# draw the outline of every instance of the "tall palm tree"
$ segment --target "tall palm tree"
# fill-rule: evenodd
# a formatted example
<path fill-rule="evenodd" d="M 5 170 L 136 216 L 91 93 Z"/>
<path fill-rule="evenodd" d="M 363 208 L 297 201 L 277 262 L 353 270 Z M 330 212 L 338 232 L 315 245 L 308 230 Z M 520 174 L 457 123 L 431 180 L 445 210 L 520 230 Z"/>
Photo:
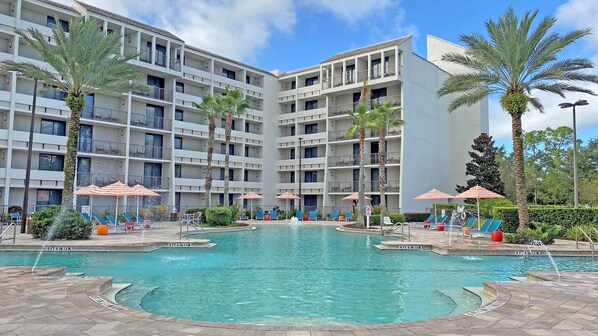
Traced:
<path fill-rule="evenodd" d="M 209 132 L 207 158 L 207 165 L 205 175 L 205 181 L 206 199 L 205 203 L 206 207 L 211 207 L 211 190 L 213 178 L 212 177 L 212 160 L 214 148 L 214 143 L 216 124 L 215 119 L 224 116 L 221 101 L 221 96 L 213 96 L 210 92 L 204 95 L 200 104 L 193 102 L 193 106 L 199 109 L 200 113 L 208 118 L 209 122 Z"/>
<path fill-rule="evenodd" d="M 224 201 L 226 205 L 229 205 L 229 167 L 230 143 L 232 120 L 233 116 L 239 117 L 243 115 L 246 109 L 250 108 L 249 102 L 245 99 L 244 99 L 242 94 L 238 89 L 230 90 L 227 86 L 226 90 L 226 94 L 221 100 L 222 109 L 226 113 L 225 134 L 225 160 L 224 183 Z"/>
<path fill-rule="evenodd" d="M 364 179 L 365 175 L 364 162 L 363 158 L 364 154 L 365 135 L 366 129 L 370 129 L 374 126 L 372 120 L 373 114 L 368 112 L 368 108 L 366 104 L 367 98 L 369 91 L 367 85 L 367 77 L 365 77 L 359 102 L 354 111 L 349 111 L 348 115 L 352 121 L 353 125 L 346 130 L 345 137 L 350 138 L 357 134 L 359 139 L 359 167 L 358 190 L 358 198 L 357 221 L 357 225 L 363 225 L 363 219 L 360 215 L 365 207 L 365 192 Z"/>
<path fill-rule="evenodd" d="M 521 116 L 528 110 L 528 103 L 541 112 L 545 110 L 538 98 L 532 96 L 533 89 L 557 94 L 563 98 L 565 92 L 580 92 L 595 95 L 592 90 L 574 84 L 571 82 L 587 82 L 598 83 L 598 77 L 579 70 L 594 68 L 592 62 L 584 58 L 557 60 L 557 55 L 566 47 L 574 43 L 581 38 L 590 34 L 590 29 L 575 30 L 564 35 L 548 32 L 557 20 L 549 15 L 541 20 L 536 27 L 532 29 L 532 24 L 539 11 L 526 12 L 520 20 L 511 7 L 496 21 L 490 20 L 485 23 L 489 39 L 477 33 L 461 36 L 461 40 L 467 48 L 465 54 L 451 53 L 443 56 L 442 60 L 468 67 L 470 72 L 455 75 L 447 79 L 437 94 L 441 96 L 456 93 L 461 94 L 449 104 L 448 110 L 451 112 L 464 105 L 471 106 L 491 94 L 499 94 L 501 107 L 511 116 L 516 189 L 520 232 L 528 226 L 528 218 L 524 166 Z"/>
<path fill-rule="evenodd" d="M 386 156 L 386 133 L 389 128 L 396 127 L 403 125 L 405 121 L 398 119 L 396 114 L 401 108 L 394 108 L 393 102 L 389 100 L 384 103 L 374 100 L 373 102 L 372 119 L 373 129 L 379 133 L 378 159 L 379 169 L 379 175 L 378 182 L 380 197 L 380 225 L 382 225 L 386 207 L 385 198 L 386 176 L 385 172 L 386 168 L 385 164 Z"/>
<path fill-rule="evenodd" d="M 139 73 L 127 62 L 137 57 L 137 55 L 120 56 L 121 42 L 122 37 L 117 34 L 104 34 L 94 20 L 74 19 L 69 21 L 69 30 L 67 34 L 59 24 L 52 34 L 57 45 L 50 44 L 45 36 L 35 28 L 15 31 L 20 39 L 40 53 L 49 66 L 44 67 L 32 62 L 25 62 L 3 61 L 0 68 L 5 71 L 14 71 L 28 77 L 42 81 L 47 88 L 67 93 L 65 102 L 71 112 L 68 124 L 68 134 L 64 167 L 64 188 L 62 198 L 62 206 L 72 209 L 73 203 L 73 193 L 80 126 L 80 116 L 85 106 L 85 96 L 94 93 L 115 93 L 119 94 L 131 91 L 142 92 L 149 92 L 150 88 L 146 85 L 137 82 L 140 77 Z"/>

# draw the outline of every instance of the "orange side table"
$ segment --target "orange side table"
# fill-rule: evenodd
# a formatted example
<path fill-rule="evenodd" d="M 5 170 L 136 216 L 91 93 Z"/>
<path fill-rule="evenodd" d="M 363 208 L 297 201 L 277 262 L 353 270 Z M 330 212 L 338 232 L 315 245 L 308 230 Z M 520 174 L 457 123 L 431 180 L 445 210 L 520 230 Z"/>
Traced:
<path fill-rule="evenodd" d="M 472 234 L 471 232 L 472 228 L 470 227 L 466 227 L 462 228 L 462 229 L 464 237 L 471 238 Z"/>

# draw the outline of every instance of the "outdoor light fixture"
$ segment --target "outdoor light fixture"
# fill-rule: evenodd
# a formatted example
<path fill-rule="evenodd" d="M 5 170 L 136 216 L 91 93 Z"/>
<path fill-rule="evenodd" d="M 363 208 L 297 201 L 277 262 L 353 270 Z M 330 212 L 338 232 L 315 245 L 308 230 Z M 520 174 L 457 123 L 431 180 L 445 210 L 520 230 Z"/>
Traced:
<path fill-rule="evenodd" d="M 578 193 L 578 182 L 577 163 L 577 159 L 576 124 L 576 106 L 584 106 L 590 104 L 585 100 L 579 100 L 575 103 L 571 103 L 565 102 L 558 105 L 562 108 L 568 108 L 572 107 L 573 113 L 573 161 L 574 183 L 574 207 L 578 208 L 579 204 Z"/>

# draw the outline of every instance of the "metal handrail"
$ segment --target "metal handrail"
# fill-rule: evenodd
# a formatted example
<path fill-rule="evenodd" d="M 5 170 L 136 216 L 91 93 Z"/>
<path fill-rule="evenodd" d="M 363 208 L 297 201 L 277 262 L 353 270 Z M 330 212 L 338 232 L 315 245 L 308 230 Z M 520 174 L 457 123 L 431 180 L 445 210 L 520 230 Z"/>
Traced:
<path fill-rule="evenodd" d="M 13 237 L 12 239 L 14 245 L 16 242 L 16 223 L 14 222 L 8 222 L 7 225 L 6 229 L 1 229 L 4 225 L 4 223 L 1 223 L 0 229 L 0 243 L 2 242 L 4 238 L 3 237 L 6 232 L 13 226 L 15 226 Z"/>
<path fill-rule="evenodd" d="M 589 245 L 592 251 L 592 258 L 596 257 L 595 256 L 595 244 L 592 239 L 591 236 L 591 231 L 589 236 L 581 227 L 577 227 L 575 239 L 576 239 L 576 248 L 578 249 L 579 242 L 577 233 L 580 232 L 584 235 L 589 242 Z M 597 231 L 596 228 L 592 228 L 596 233 L 598 233 L 598 229 Z"/>
<path fill-rule="evenodd" d="M 186 226 L 186 238 L 189 239 L 189 227 L 191 226 L 197 231 L 205 233 L 206 231 L 201 225 L 202 212 L 197 212 L 199 213 L 191 214 L 186 214 L 184 220 L 183 218 L 180 222 L 180 226 L 179 239 L 182 239 L 182 230 L 183 226 Z"/>
<path fill-rule="evenodd" d="M 405 222 L 398 222 L 394 224 L 389 228 L 383 231 L 383 235 L 394 233 L 400 226 L 401 230 L 401 237 L 404 241 L 405 238 L 404 233 L 404 228 L 407 227 L 408 234 L 407 232 L 408 241 L 410 241 L 410 227 L 409 223 Z"/>

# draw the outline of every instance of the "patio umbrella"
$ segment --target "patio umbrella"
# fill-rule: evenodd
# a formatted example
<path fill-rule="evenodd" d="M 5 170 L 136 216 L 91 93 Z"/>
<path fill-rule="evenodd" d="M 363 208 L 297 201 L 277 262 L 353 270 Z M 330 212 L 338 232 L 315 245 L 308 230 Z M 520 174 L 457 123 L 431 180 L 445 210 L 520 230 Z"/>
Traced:
<path fill-rule="evenodd" d="M 139 213 L 139 196 L 144 196 L 155 197 L 160 196 L 159 194 L 149 189 L 142 185 L 138 184 L 131 188 L 136 198 L 136 218 L 138 223 L 140 222 Z"/>
<path fill-rule="evenodd" d="M 83 187 L 79 189 L 74 192 L 74 195 L 79 196 L 90 196 L 90 218 L 93 213 L 92 201 L 93 203 L 93 195 L 92 191 L 98 189 L 99 187 L 93 184 L 91 184 L 91 185 Z"/>
<path fill-rule="evenodd" d="M 301 198 L 289 192 L 286 192 L 276 197 L 277 199 L 286 200 L 287 202 L 287 210 L 285 214 L 285 219 L 288 219 L 289 205 L 289 200 L 296 200 Z"/>
<path fill-rule="evenodd" d="M 252 212 L 252 200 L 255 199 L 261 199 L 265 198 L 265 197 L 252 191 L 244 194 L 237 198 L 240 199 L 249 199 L 250 201 L 250 215 Z M 251 215 L 250 218 L 251 220 Z"/>
<path fill-rule="evenodd" d="M 449 194 L 443 192 L 436 189 L 433 189 L 429 191 L 414 198 L 414 200 L 430 200 L 445 199 L 449 199 L 453 198 L 453 196 Z M 434 220 L 436 223 L 436 214 L 437 212 L 436 208 L 436 204 L 434 204 Z"/>
<path fill-rule="evenodd" d="M 346 200 L 355 201 L 359 200 L 359 193 L 357 192 L 355 192 L 343 198 L 342 199 L 342 200 Z M 365 194 L 365 199 L 368 200 L 372 200 L 372 198 L 366 195 Z M 355 211 L 355 208 L 353 208 L 353 211 Z"/>
<path fill-rule="evenodd" d="M 116 198 L 115 224 L 118 224 L 118 200 L 120 196 L 127 196 L 134 195 L 134 192 L 132 188 L 126 185 L 119 181 L 101 188 L 95 189 L 90 192 L 94 195 L 115 196 Z"/>
<path fill-rule="evenodd" d="M 488 190 L 486 188 L 479 186 L 475 186 L 455 196 L 455 198 L 475 198 L 477 203 L 478 219 L 478 229 L 480 229 L 480 212 L 479 207 L 480 209 L 479 201 L 480 199 L 489 198 L 504 198 L 504 196 Z"/>

